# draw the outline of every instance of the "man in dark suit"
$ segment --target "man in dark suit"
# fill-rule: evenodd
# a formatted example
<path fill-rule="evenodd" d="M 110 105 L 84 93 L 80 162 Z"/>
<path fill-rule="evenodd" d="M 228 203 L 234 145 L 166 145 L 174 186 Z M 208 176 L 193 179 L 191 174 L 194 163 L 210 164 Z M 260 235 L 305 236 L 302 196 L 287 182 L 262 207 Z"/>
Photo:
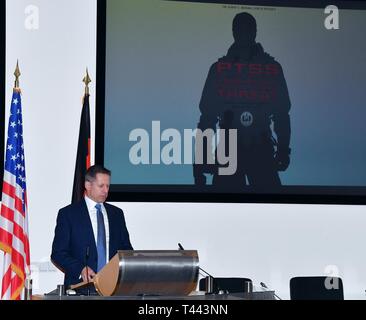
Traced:
<path fill-rule="evenodd" d="M 125 222 L 124 215 L 122 210 L 105 202 L 107 198 L 109 190 L 111 172 L 103 167 L 95 165 L 88 169 L 85 176 L 85 196 L 83 200 L 79 202 L 60 209 L 57 219 L 51 257 L 52 261 L 59 269 L 65 273 L 64 285 L 67 289 L 71 284 L 76 284 L 82 281 L 90 281 L 95 275 L 117 252 L 117 250 L 131 250 L 133 249 L 129 239 L 129 234 Z"/>
<path fill-rule="evenodd" d="M 291 126 L 289 113 L 291 106 L 288 90 L 282 67 L 272 56 L 265 52 L 261 44 L 256 41 L 257 33 L 257 23 L 255 18 L 247 12 L 240 12 L 233 18 L 232 29 L 234 42 L 230 47 L 226 55 L 219 59 L 210 68 L 202 94 L 199 106 L 201 113 L 197 132 L 205 132 L 208 128 L 212 132 L 217 132 L 219 142 L 214 157 L 211 153 L 212 147 L 208 144 L 208 137 L 199 145 L 196 137 L 196 159 L 203 159 L 193 164 L 193 173 L 196 186 L 202 187 L 206 185 L 206 173 L 213 175 L 212 185 L 222 191 L 230 190 L 238 193 L 248 186 L 271 193 L 282 186 L 279 172 L 287 170 L 290 163 L 290 149 Z M 219 163 L 220 159 L 226 160 L 228 154 L 233 163 Z M 233 173 L 230 169 L 225 173 L 220 173 L 226 167 L 234 168 Z M 233 139 L 229 138 L 229 131 L 236 132 L 236 136 L 232 135 Z M 232 143 L 236 147 L 230 150 Z"/>

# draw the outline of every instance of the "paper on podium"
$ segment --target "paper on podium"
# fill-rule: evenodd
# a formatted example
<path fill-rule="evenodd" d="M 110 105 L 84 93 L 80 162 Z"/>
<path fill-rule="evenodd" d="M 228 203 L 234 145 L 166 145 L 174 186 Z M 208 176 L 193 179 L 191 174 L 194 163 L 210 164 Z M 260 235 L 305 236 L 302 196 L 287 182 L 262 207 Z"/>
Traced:
<path fill-rule="evenodd" d="M 89 285 L 93 285 L 95 280 L 95 278 L 94 278 L 88 282 L 82 281 L 84 282 L 77 283 L 79 284 L 70 285 L 70 289 L 73 290 L 83 288 L 88 286 Z"/>
<path fill-rule="evenodd" d="M 71 285 L 69 288 L 73 290 L 87 287 L 89 285 L 94 285 L 97 290 L 97 292 L 104 296 L 112 296 L 118 279 L 119 267 L 119 259 L 117 253 L 93 278 L 93 279 L 88 282 L 84 281 L 74 285 Z"/>

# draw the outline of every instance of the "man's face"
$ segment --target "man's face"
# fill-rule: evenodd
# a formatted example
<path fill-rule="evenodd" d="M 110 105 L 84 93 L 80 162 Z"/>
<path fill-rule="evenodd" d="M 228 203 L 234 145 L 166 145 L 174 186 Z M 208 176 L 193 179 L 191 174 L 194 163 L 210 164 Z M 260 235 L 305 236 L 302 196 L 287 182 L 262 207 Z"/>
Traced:
<path fill-rule="evenodd" d="M 85 183 L 86 194 L 89 198 L 98 203 L 102 203 L 106 201 L 108 195 L 110 183 L 110 176 L 106 174 L 98 173 L 96 176 L 95 180 L 91 182 L 87 181 Z"/>

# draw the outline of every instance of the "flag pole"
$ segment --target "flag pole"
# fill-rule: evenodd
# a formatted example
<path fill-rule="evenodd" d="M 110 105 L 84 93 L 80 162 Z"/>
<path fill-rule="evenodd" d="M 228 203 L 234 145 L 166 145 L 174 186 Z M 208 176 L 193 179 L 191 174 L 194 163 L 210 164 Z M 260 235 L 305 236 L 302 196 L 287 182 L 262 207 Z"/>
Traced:
<path fill-rule="evenodd" d="M 85 86 L 85 92 L 82 101 L 82 110 L 80 122 L 79 136 L 75 169 L 73 186 L 72 197 L 72 203 L 76 203 L 84 198 L 84 177 L 87 170 L 90 166 L 91 135 L 90 132 L 90 115 L 89 98 L 90 94 L 89 85 L 91 81 L 88 71 L 88 68 L 86 68 L 86 74 L 82 81 L 84 82 Z"/>
<path fill-rule="evenodd" d="M 31 300 L 32 296 L 32 283 L 33 281 L 31 277 L 30 271 L 26 264 L 25 268 L 25 272 L 24 287 L 24 294 L 23 296 L 24 300 Z M 13 91 L 16 92 L 21 93 L 20 84 L 19 77 L 20 79 L 21 74 L 19 66 L 19 61 L 17 58 L 17 62 L 16 67 L 14 73 L 15 79 Z"/>
<path fill-rule="evenodd" d="M 14 72 L 15 80 L 14 86 L 14 90 L 19 90 L 20 92 L 19 78 L 21 74 L 19 67 L 19 61 L 17 60 L 16 68 Z"/>
<path fill-rule="evenodd" d="M 89 95 L 90 94 L 89 87 L 89 83 L 91 83 L 91 80 L 88 72 L 88 68 L 86 68 L 86 75 L 83 79 L 83 81 L 85 84 L 85 95 Z"/>

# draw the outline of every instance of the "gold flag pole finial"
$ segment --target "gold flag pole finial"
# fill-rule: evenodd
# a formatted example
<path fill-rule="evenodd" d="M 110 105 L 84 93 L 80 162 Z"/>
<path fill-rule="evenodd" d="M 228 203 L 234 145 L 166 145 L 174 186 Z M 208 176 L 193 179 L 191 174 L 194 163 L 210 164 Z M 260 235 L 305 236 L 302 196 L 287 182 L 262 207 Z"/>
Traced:
<path fill-rule="evenodd" d="M 14 73 L 15 79 L 14 89 L 19 89 L 19 78 L 21 74 L 20 72 L 18 60 L 17 59 L 17 63 L 16 68 Z"/>
<path fill-rule="evenodd" d="M 89 83 L 91 83 L 91 80 L 88 73 L 88 69 L 86 69 L 86 75 L 83 80 L 83 81 L 85 84 L 85 94 L 88 95 L 89 95 Z"/>

